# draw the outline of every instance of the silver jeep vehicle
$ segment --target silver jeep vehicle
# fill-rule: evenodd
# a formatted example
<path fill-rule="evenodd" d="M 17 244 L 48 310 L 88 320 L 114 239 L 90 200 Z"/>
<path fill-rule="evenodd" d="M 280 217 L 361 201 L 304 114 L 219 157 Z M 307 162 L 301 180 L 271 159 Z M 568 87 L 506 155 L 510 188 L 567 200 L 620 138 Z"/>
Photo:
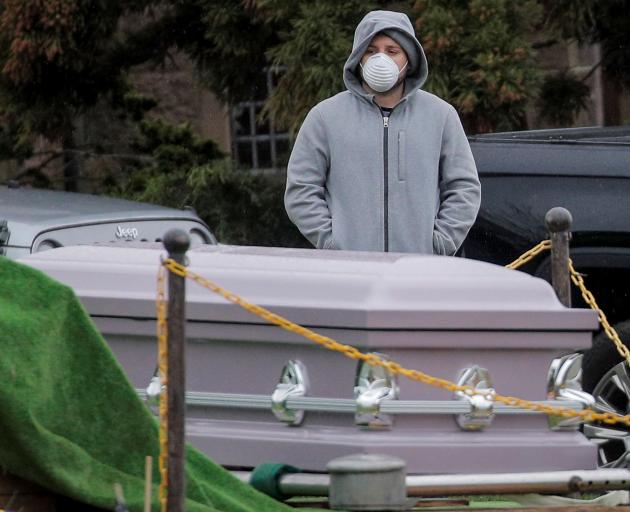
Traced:
<path fill-rule="evenodd" d="M 0 191 L 0 254 L 12 258 L 18 258 L 29 254 L 63 246 L 120 241 L 160 241 L 164 233 L 172 228 L 177 227 L 189 233 L 194 244 L 217 244 L 216 240 L 206 225 L 193 210 L 181 210 L 148 204 L 100 196 L 49 190 L 1 186 Z"/>

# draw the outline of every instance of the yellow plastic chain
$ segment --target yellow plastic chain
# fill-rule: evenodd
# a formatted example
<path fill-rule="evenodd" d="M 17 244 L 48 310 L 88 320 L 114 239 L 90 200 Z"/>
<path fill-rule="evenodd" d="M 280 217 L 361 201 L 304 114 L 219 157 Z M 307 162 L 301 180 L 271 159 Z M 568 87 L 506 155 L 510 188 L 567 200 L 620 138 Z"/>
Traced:
<path fill-rule="evenodd" d="M 609 323 L 606 316 L 597 303 L 594 296 L 586 287 L 582 275 L 575 270 L 572 260 L 569 258 L 569 268 L 572 281 L 579 289 L 585 302 L 594 310 L 597 312 L 600 324 L 601 324 L 607 337 L 614 343 L 619 353 L 630 366 L 630 352 L 626 346 L 624 345 L 617 332 Z"/>
<path fill-rule="evenodd" d="M 165 281 L 165 273 L 164 266 L 160 266 L 158 273 L 156 306 L 157 322 L 158 356 L 158 369 L 161 388 L 161 392 L 159 402 L 159 415 L 160 419 L 159 432 L 159 441 L 160 451 L 159 462 L 160 484 L 158 492 L 159 500 L 162 512 L 166 512 L 167 508 L 167 495 L 168 481 L 167 464 L 168 442 L 168 408 L 166 392 L 166 387 L 168 383 L 167 371 L 168 365 L 167 324 L 166 304 Z"/>
<path fill-rule="evenodd" d="M 395 361 L 385 360 L 374 354 L 365 354 L 351 346 L 342 344 L 331 338 L 319 334 L 309 329 L 294 323 L 262 307 L 248 302 L 236 294 L 225 289 L 171 259 L 166 259 L 162 264 L 172 273 L 192 280 L 200 285 L 272 324 L 304 337 L 322 346 L 327 349 L 339 352 L 352 359 L 363 361 L 372 366 L 378 366 L 388 369 L 391 373 L 404 376 L 412 380 L 417 381 L 452 392 L 459 391 L 469 396 L 479 394 L 483 396 L 483 392 L 467 386 L 461 386 L 445 379 L 434 377 L 420 371 L 405 368 Z M 494 400 L 509 406 L 536 411 L 550 415 L 565 417 L 578 417 L 588 422 L 599 421 L 609 424 L 622 423 L 630 427 L 630 416 L 622 416 L 611 413 L 597 413 L 589 409 L 578 411 L 569 408 L 544 405 L 527 400 L 496 394 Z"/>
<path fill-rule="evenodd" d="M 606 335 L 615 345 L 617 350 L 630 367 L 630 350 L 624 345 L 617 332 L 609 323 L 605 314 L 598 305 L 594 296 L 586 287 L 583 277 L 574 267 L 572 260 L 569 258 L 569 269 L 572 282 L 578 287 L 586 304 L 597 313 L 599 321 Z M 511 269 L 516 269 L 530 261 L 542 252 L 551 248 L 551 244 L 550 240 L 544 240 L 505 267 Z"/>
<path fill-rule="evenodd" d="M 551 248 L 551 240 L 544 240 L 531 249 L 524 253 L 511 263 L 505 266 L 505 268 L 512 269 L 516 269 L 527 263 L 533 259 L 538 255 L 543 252 Z"/>

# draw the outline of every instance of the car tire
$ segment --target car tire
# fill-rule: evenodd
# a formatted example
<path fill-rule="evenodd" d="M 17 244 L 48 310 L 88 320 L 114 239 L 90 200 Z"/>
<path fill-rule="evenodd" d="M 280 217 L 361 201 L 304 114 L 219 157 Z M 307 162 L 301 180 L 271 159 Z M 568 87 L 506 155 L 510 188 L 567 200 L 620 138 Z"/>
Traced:
<path fill-rule="evenodd" d="M 582 384 L 583 390 L 591 393 L 595 388 L 606 373 L 623 359 L 619 353 L 614 343 L 608 338 L 604 332 L 601 332 L 594 337 L 593 341 L 592 348 L 584 352 L 583 365 Z M 615 325 L 614 327 L 626 346 L 630 340 L 630 320 L 625 320 Z"/>
<path fill-rule="evenodd" d="M 583 389 L 592 394 L 595 401 L 593 408 L 596 412 L 608 412 L 623 415 L 630 414 L 630 369 L 617 350 L 615 345 L 603 332 L 594 337 L 592 348 L 584 353 L 582 372 Z M 606 424 L 602 422 L 595 422 L 583 425 L 583 434 L 598 446 L 598 466 L 610 468 L 625 468 L 630 467 L 630 431 L 627 426 L 620 424 Z M 622 340 L 630 340 L 630 320 L 618 323 L 614 326 Z"/>

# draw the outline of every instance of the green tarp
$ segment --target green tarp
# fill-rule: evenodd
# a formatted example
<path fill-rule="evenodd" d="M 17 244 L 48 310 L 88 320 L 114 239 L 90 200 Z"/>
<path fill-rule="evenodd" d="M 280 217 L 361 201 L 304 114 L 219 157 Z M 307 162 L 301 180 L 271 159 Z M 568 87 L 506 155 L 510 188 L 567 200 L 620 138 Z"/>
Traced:
<path fill-rule="evenodd" d="M 158 510 L 157 493 L 158 425 L 145 405 L 140 401 L 125 374 L 72 291 L 35 270 L 0 257 L 0 377 L 0 465 L 8 472 L 41 485 L 54 492 L 97 507 L 114 510 L 114 483 L 121 483 L 130 511 L 142 511 L 145 455 L 152 455 L 155 461 L 153 510 Z M 283 511 L 292 509 L 261 494 L 241 482 L 192 447 L 187 451 L 187 512 L 230 511 Z"/>

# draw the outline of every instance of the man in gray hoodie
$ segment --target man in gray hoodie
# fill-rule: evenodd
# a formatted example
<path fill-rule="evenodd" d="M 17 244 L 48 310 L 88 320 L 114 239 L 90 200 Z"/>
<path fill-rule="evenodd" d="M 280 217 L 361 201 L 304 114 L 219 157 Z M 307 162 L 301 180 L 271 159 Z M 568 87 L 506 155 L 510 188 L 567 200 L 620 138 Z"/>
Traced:
<path fill-rule="evenodd" d="M 306 238 L 317 248 L 330 249 L 406 252 L 447 255 L 455 254 L 475 220 L 480 203 L 480 186 L 472 154 L 457 113 L 452 106 L 435 96 L 420 89 L 427 77 L 427 60 L 409 19 L 405 14 L 387 11 L 373 11 L 365 16 L 356 28 L 352 51 L 344 66 L 344 80 L 347 90 L 321 102 L 309 112 L 298 134 L 288 165 L 285 204 L 288 215 Z"/>

